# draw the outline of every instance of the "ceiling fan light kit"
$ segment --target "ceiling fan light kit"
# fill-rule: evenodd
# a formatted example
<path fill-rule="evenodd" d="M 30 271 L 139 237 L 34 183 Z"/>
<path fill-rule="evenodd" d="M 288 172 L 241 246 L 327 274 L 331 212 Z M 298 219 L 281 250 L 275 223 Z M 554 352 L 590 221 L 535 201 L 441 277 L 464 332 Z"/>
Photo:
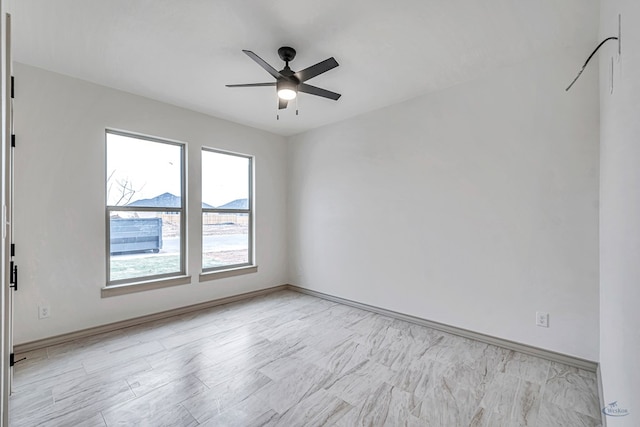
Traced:
<path fill-rule="evenodd" d="M 277 93 L 279 98 L 287 101 L 296 98 L 297 94 L 297 84 L 291 81 L 282 80 L 282 81 L 276 83 L 277 89 Z"/>
<path fill-rule="evenodd" d="M 336 101 L 340 98 L 340 94 L 320 88 L 304 83 L 308 80 L 332 69 L 339 65 L 333 57 L 327 59 L 295 73 L 289 66 L 289 62 L 295 58 L 297 52 L 293 48 L 285 46 L 278 49 L 278 55 L 285 62 L 285 66 L 282 70 L 278 71 L 257 55 L 251 51 L 247 50 L 242 50 L 246 54 L 277 80 L 275 82 L 225 85 L 228 87 L 250 87 L 275 86 L 278 99 L 278 109 L 286 109 L 288 105 L 288 101 L 295 99 L 299 91 L 300 92 L 322 97 Z"/>

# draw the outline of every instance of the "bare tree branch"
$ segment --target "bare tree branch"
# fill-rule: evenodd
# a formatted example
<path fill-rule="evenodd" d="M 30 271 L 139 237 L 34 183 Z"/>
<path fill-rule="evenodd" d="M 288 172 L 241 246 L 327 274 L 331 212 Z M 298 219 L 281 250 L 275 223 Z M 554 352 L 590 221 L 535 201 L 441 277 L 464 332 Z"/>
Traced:
<path fill-rule="evenodd" d="M 123 206 L 129 204 L 137 192 L 141 191 L 144 187 L 144 185 L 136 190 L 131 180 L 127 177 L 123 179 L 116 179 L 112 180 L 117 170 L 113 170 L 110 174 L 107 179 L 108 186 L 107 191 L 107 199 L 110 200 L 111 192 L 114 188 L 114 180 L 118 191 L 118 200 L 111 206 Z"/>

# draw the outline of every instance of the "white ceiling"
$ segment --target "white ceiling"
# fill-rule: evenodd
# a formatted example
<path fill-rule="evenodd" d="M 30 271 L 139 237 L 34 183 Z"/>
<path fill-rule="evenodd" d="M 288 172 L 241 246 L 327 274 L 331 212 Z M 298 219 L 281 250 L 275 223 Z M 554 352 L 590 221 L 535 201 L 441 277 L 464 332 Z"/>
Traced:
<path fill-rule="evenodd" d="M 553 50 L 597 42 L 599 0 L 351 0 L 12 0 L 14 60 L 284 135 L 290 135 L 386 106 L 412 97 L 467 81 L 501 67 L 512 65 Z M 305 94 L 299 96 L 299 117 L 291 107 L 276 120 L 276 97 L 274 88 L 226 88 L 224 84 L 274 81 L 272 77 L 243 53 L 242 49 L 252 50 L 277 69 L 283 68 L 276 49 L 285 45 L 293 46 L 299 53 L 290 66 L 298 71 L 334 55 L 341 66 L 307 82 L 343 94 L 337 102 Z"/>

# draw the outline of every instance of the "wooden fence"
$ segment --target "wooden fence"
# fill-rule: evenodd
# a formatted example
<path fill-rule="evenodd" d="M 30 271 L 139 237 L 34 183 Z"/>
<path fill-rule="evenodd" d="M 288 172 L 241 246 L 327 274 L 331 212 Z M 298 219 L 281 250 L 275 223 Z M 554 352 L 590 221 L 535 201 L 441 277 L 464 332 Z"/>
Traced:
<path fill-rule="evenodd" d="M 203 224 L 206 225 L 233 224 L 246 226 L 249 222 L 249 216 L 246 214 L 231 214 L 209 213 L 203 215 Z M 170 224 L 179 226 L 178 215 L 174 214 L 160 214 L 164 224 Z"/>

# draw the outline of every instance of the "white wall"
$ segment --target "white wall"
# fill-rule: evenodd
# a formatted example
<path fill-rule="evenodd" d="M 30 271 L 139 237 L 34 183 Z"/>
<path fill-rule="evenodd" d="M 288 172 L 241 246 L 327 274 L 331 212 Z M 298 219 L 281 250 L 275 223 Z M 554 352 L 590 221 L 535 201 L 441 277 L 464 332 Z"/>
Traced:
<path fill-rule="evenodd" d="M 15 64 L 16 87 L 15 126 L 17 136 L 15 190 L 17 260 L 20 270 L 20 289 L 15 298 L 15 343 L 19 344 L 42 338 L 226 296 L 287 283 L 286 210 L 286 146 L 284 138 L 176 107 L 20 64 Z M 192 284 L 109 298 L 100 298 L 100 290 L 105 284 L 105 152 L 104 131 L 108 127 L 187 142 L 189 199 L 188 204 L 188 250 L 190 254 L 187 271 L 193 276 Z M 202 145 L 254 155 L 256 168 L 256 257 L 259 273 L 198 283 L 200 232 L 200 150 Z M 37 306 L 41 303 L 51 304 L 51 318 L 38 321 Z"/>
<path fill-rule="evenodd" d="M 601 2 L 601 38 L 618 34 L 618 13 L 622 14 L 622 54 L 618 63 L 616 42 L 608 42 L 599 54 L 601 67 L 601 212 L 600 225 L 601 273 L 600 294 L 600 359 L 605 403 L 617 401 L 619 408 L 630 410 L 630 415 L 618 418 L 608 417 L 608 426 L 640 426 L 640 172 L 640 26 L 640 3 L 636 0 L 609 0 Z M 610 69 L 612 56 L 614 60 L 614 93 L 610 95 Z"/>
<path fill-rule="evenodd" d="M 207 300 L 289 282 L 309 288 L 468 329 L 593 360 L 598 360 L 598 113 L 597 70 L 589 69 L 569 94 L 563 90 L 583 60 L 587 48 L 563 52 L 468 83 L 291 138 L 288 145 L 283 138 L 168 105 L 19 64 L 17 68 L 16 131 L 18 138 L 16 186 L 16 228 L 22 288 L 16 296 L 16 344 Z M 198 284 L 199 259 L 191 257 L 189 268 L 194 284 L 104 299 L 98 297 L 105 277 L 104 213 L 104 127 L 122 129 L 189 142 L 190 253 L 199 245 L 199 148 L 204 145 L 256 155 L 258 273 Z M 534 326 L 535 310 L 551 312 L 551 329 Z M 52 318 L 37 320 L 37 304 L 50 303 Z M 285 237 L 291 233 L 289 256 Z"/>
<path fill-rule="evenodd" d="M 597 68 L 586 71 L 573 92 L 564 91 L 584 60 L 590 46 L 562 52 L 464 84 L 290 138 L 289 147 L 290 263 L 292 284 L 483 333 L 592 360 L 598 360 L 598 148 L 599 132 Z M 550 329 L 535 327 L 536 310 L 551 312 Z"/>

